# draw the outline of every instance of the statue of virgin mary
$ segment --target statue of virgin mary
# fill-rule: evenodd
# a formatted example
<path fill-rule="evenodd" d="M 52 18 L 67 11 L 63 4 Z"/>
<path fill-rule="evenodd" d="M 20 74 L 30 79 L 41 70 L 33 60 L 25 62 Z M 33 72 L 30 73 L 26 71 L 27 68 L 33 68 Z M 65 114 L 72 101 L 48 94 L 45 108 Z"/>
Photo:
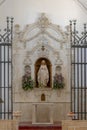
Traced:
<path fill-rule="evenodd" d="M 38 83 L 39 87 L 47 87 L 47 84 L 49 80 L 49 74 L 47 66 L 45 60 L 42 60 L 41 63 L 41 65 L 39 69 L 37 74 L 38 78 Z"/>

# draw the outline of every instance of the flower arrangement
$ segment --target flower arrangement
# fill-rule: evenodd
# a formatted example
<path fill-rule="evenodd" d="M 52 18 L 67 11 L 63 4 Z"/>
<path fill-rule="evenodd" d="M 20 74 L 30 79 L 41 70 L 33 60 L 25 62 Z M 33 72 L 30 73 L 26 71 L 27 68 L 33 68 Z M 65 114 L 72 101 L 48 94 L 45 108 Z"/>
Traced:
<path fill-rule="evenodd" d="M 26 91 L 34 88 L 34 81 L 32 79 L 30 74 L 27 73 L 23 76 L 22 81 L 22 88 Z"/>
<path fill-rule="evenodd" d="M 53 87 L 55 89 L 60 89 L 64 88 L 64 84 L 65 86 L 64 82 L 64 78 L 61 73 L 59 74 L 55 74 L 54 78 Z"/>

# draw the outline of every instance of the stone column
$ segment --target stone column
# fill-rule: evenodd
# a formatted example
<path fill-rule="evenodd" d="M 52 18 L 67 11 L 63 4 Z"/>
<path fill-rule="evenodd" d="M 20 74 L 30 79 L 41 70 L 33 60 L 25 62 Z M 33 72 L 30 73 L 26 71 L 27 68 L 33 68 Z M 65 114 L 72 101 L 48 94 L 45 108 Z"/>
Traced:
<path fill-rule="evenodd" d="M 32 124 L 35 123 L 36 123 L 36 114 L 37 104 L 33 104 L 32 115 Z"/>
<path fill-rule="evenodd" d="M 50 104 L 50 123 L 53 124 L 53 104 Z"/>

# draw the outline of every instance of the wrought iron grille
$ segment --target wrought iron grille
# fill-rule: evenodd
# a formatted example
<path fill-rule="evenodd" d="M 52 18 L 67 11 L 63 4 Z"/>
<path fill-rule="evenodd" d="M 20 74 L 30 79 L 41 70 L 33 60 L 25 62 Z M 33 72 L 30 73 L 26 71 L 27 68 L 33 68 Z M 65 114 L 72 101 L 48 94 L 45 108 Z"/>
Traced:
<path fill-rule="evenodd" d="M 1 29 L 0 31 L 0 97 L 3 101 L 3 103 L 0 103 L 0 118 L 3 119 L 12 119 L 13 106 L 11 105 L 13 104 L 12 101 L 12 41 L 13 37 L 12 39 L 13 35 L 13 18 L 11 18 L 7 17 L 7 26 L 3 31 L 3 33 Z"/>
<path fill-rule="evenodd" d="M 87 26 L 85 23 L 84 26 L 83 31 L 80 35 L 77 31 L 76 28 L 76 21 L 74 20 L 75 21 L 70 21 L 70 34 L 71 50 L 71 111 L 75 113 L 75 117 L 72 119 L 86 120 L 87 118 Z"/>

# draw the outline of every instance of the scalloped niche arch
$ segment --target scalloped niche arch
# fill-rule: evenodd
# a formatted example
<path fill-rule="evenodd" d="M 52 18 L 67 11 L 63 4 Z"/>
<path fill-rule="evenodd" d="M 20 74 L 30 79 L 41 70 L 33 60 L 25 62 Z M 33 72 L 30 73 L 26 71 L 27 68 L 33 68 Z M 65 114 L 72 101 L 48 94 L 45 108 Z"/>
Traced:
<path fill-rule="evenodd" d="M 41 64 L 42 59 L 43 60 L 45 60 L 48 70 L 49 74 L 49 80 L 47 86 L 47 88 L 51 88 L 52 86 L 52 65 L 49 59 L 41 57 L 42 58 L 37 59 L 35 63 L 35 79 L 37 89 L 38 87 L 38 83 L 37 74 Z"/>

